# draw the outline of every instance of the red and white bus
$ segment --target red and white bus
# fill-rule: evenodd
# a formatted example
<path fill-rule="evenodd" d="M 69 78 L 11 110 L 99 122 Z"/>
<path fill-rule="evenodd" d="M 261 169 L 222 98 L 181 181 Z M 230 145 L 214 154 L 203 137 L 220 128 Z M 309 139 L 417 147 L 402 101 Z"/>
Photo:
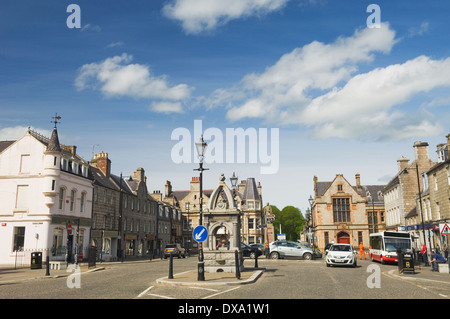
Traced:
<path fill-rule="evenodd" d="M 400 247 L 403 252 L 412 252 L 412 241 L 411 234 L 406 232 L 396 231 L 386 231 L 382 232 L 370 234 L 370 253 L 372 261 L 378 261 L 382 263 L 391 262 L 398 262 L 397 249 Z"/>

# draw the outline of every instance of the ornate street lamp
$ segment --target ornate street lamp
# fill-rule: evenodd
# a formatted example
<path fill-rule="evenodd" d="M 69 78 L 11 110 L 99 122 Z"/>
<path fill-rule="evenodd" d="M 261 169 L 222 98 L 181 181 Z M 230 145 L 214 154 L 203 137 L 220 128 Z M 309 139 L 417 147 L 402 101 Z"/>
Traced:
<path fill-rule="evenodd" d="M 314 200 L 311 194 L 309 200 L 309 202 L 311 209 L 311 218 L 312 236 L 312 244 L 313 242 L 312 250 L 313 248 L 312 260 L 316 259 L 315 258 L 314 253 L 314 221 L 313 214 L 314 216 L 313 209 L 312 205 L 313 207 Z"/>
<path fill-rule="evenodd" d="M 199 225 L 202 225 L 203 204 L 202 183 L 202 172 L 207 169 L 203 169 L 203 161 L 207 146 L 207 143 L 203 140 L 203 136 L 201 136 L 199 142 L 196 142 L 195 145 L 197 150 L 199 161 L 199 168 L 193 170 L 198 170 L 200 174 L 200 192 L 199 199 L 200 203 L 199 212 Z M 198 281 L 205 281 L 204 273 L 204 269 L 203 248 L 203 244 L 201 241 L 199 244 L 199 248 L 198 277 Z"/>
<path fill-rule="evenodd" d="M 235 189 L 237 185 L 238 177 L 235 176 L 235 172 L 234 171 L 232 177 L 230 177 L 231 185 L 232 183 L 232 188 Z"/>

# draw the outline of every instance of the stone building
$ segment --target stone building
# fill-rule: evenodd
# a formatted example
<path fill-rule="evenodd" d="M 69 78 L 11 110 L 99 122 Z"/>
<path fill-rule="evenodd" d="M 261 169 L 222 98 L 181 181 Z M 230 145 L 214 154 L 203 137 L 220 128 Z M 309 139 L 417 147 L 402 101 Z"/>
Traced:
<path fill-rule="evenodd" d="M 398 159 L 398 170 L 396 175 L 391 179 L 383 190 L 386 214 L 386 226 L 387 230 L 399 230 L 406 229 L 407 224 L 406 219 L 408 215 L 412 218 L 416 209 L 416 198 L 419 192 L 419 187 L 422 192 L 425 187 L 421 175 L 436 164 L 429 158 L 428 147 L 428 143 L 424 142 L 414 142 L 415 159 L 411 162 L 407 157 L 402 157 Z"/>
<path fill-rule="evenodd" d="M 143 168 L 139 168 L 132 175 L 124 177 L 111 174 L 111 161 L 108 157 L 108 153 L 102 152 L 95 155 L 91 162 L 91 175 L 94 180 L 93 213 L 91 240 L 92 244 L 96 246 L 99 257 L 103 260 L 115 260 L 119 258 L 130 256 L 137 257 L 143 257 L 154 251 L 156 238 L 156 223 L 157 203 L 147 192 L 145 172 Z"/>
<path fill-rule="evenodd" d="M 311 227 L 314 238 L 314 245 L 322 250 L 330 243 L 346 243 L 356 247 L 362 242 L 366 250 L 369 245 L 369 234 L 373 232 L 383 231 L 385 227 L 384 224 L 384 208 L 382 192 L 384 185 L 361 185 L 360 180 L 360 175 L 356 174 L 356 185 L 352 186 L 345 178 L 342 174 L 337 174 L 333 181 L 320 182 L 316 176 L 314 176 L 314 200 L 312 211 Z"/>
<path fill-rule="evenodd" d="M 431 246 L 442 248 L 446 243 L 448 246 L 448 236 L 441 235 L 439 231 L 439 224 L 447 223 L 450 219 L 450 134 L 448 134 L 446 143 L 444 143 L 437 145 L 438 162 L 422 175 L 425 183 L 423 190 L 425 194 L 419 197 L 417 195 L 417 200 L 422 200 L 422 209 L 424 220 L 431 224 L 429 228 L 429 234 Z"/>

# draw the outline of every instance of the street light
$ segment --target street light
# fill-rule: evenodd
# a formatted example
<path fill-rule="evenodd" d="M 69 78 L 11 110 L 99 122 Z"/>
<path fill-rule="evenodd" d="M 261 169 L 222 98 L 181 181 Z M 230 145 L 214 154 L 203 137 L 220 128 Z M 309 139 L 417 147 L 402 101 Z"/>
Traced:
<path fill-rule="evenodd" d="M 231 185 L 232 183 L 232 188 L 235 189 L 237 184 L 238 179 L 239 178 L 235 176 L 235 172 L 234 171 L 232 177 L 230 177 Z"/>
<path fill-rule="evenodd" d="M 314 198 L 313 200 L 312 195 L 310 195 L 309 202 L 311 209 L 311 217 L 312 235 L 312 244 L 313 242 L 312 250 L 313 248 L 312 260 L 314 260 L 315 259 L 314 254 L 314 225 L 313 210 L 312 206 L 314 202 Z"/>
<path fill-rule="evenodd" d="M 201 136 L 199 142 L 196 142 L 195 145 L 197 150 L 199 161 L 199 168 L 193 170 L 198 170 L 200 175 L 200 195 L 199 202 L 200 200 L 199 217 L 199 225 L 202 226 L 203 201 L 202 192 L 202 172 L 207 169 L 203 169 L 203 163 L 205 152 L 207 147 L 207 143 L 203 140 L 203 136 Z M 198 281 L 205 281 L 204 272 L 203 248 L 203 244 L 201 241 L 199 244 L 199 251 L 198 274 Z"/>
<path fill-rule="evenodd" d="M 309 234 L 309 222 L 311 218 L 311 211 L 309 207 L 306 209 L 306 213 L 307 227 L 308 227 L 306 235 L 307 235 L 306 241 L 309 242 L 311 242 Z"/>

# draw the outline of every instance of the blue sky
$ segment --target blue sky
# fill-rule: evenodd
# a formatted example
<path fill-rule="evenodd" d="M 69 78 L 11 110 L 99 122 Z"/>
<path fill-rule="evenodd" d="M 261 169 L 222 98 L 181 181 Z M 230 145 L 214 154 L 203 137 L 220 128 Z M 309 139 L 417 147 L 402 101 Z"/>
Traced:
<path fill-rule="evenodd" d="M 261 163 L 207 163 L 210 170 L 205 173 L 205 188 L 216 187 L 221 172 L 229 177 L 234 172 L 242 179 L 253 177 L 263 185 L 263 200 L 280 207 L 293 205 L 305 210 L 315 174 L 321 180 L 331 180 L 340 172 L 353 184 L 355 173 L 360 173 L 362 184 L 385 184 L 396 172 L 396 160 L 401 156 L 414 157 L 412 144 L 417 140 L 430 142 L 430 158 L 436 159 L 435 148 L 450 131 L 450 45 L 450 4 L 444 1 L 280 0 L 209 0 L 120 1 L 2 0 L 0 6 L 0 140 L 22 137 L 28 125 L 44 133 L 50 132 L 55 111 L 62 117 L 59 129 L 62 143 L 77 145 L 79 154 L 89 161 L 93 152 L 109 152 L 113 173 L 128 175 L 139 166 L 146 169 L 149 190 L 164 189 L 165 180 L 171 180 L 175 190 L 187 189 L 196 163 L 175 164 L 170 153 L 177 141 L 170 140 L 172 132 L 179 127 L 194 131 L 194 120 L 202 120 L 203 129 L 217 128 L 225 134 L 226 128 L 279 128 L 279 168 L 276 174 L 260 174 Z M 73 3 L 81 8 L 81 28 L 68 28 L 66 22 L 71 13 L 66 8 Z M 373 3 L 380 7 L 381 28 L 368 28 L 366 21 L 370 14 L 366 8 Z"/>

